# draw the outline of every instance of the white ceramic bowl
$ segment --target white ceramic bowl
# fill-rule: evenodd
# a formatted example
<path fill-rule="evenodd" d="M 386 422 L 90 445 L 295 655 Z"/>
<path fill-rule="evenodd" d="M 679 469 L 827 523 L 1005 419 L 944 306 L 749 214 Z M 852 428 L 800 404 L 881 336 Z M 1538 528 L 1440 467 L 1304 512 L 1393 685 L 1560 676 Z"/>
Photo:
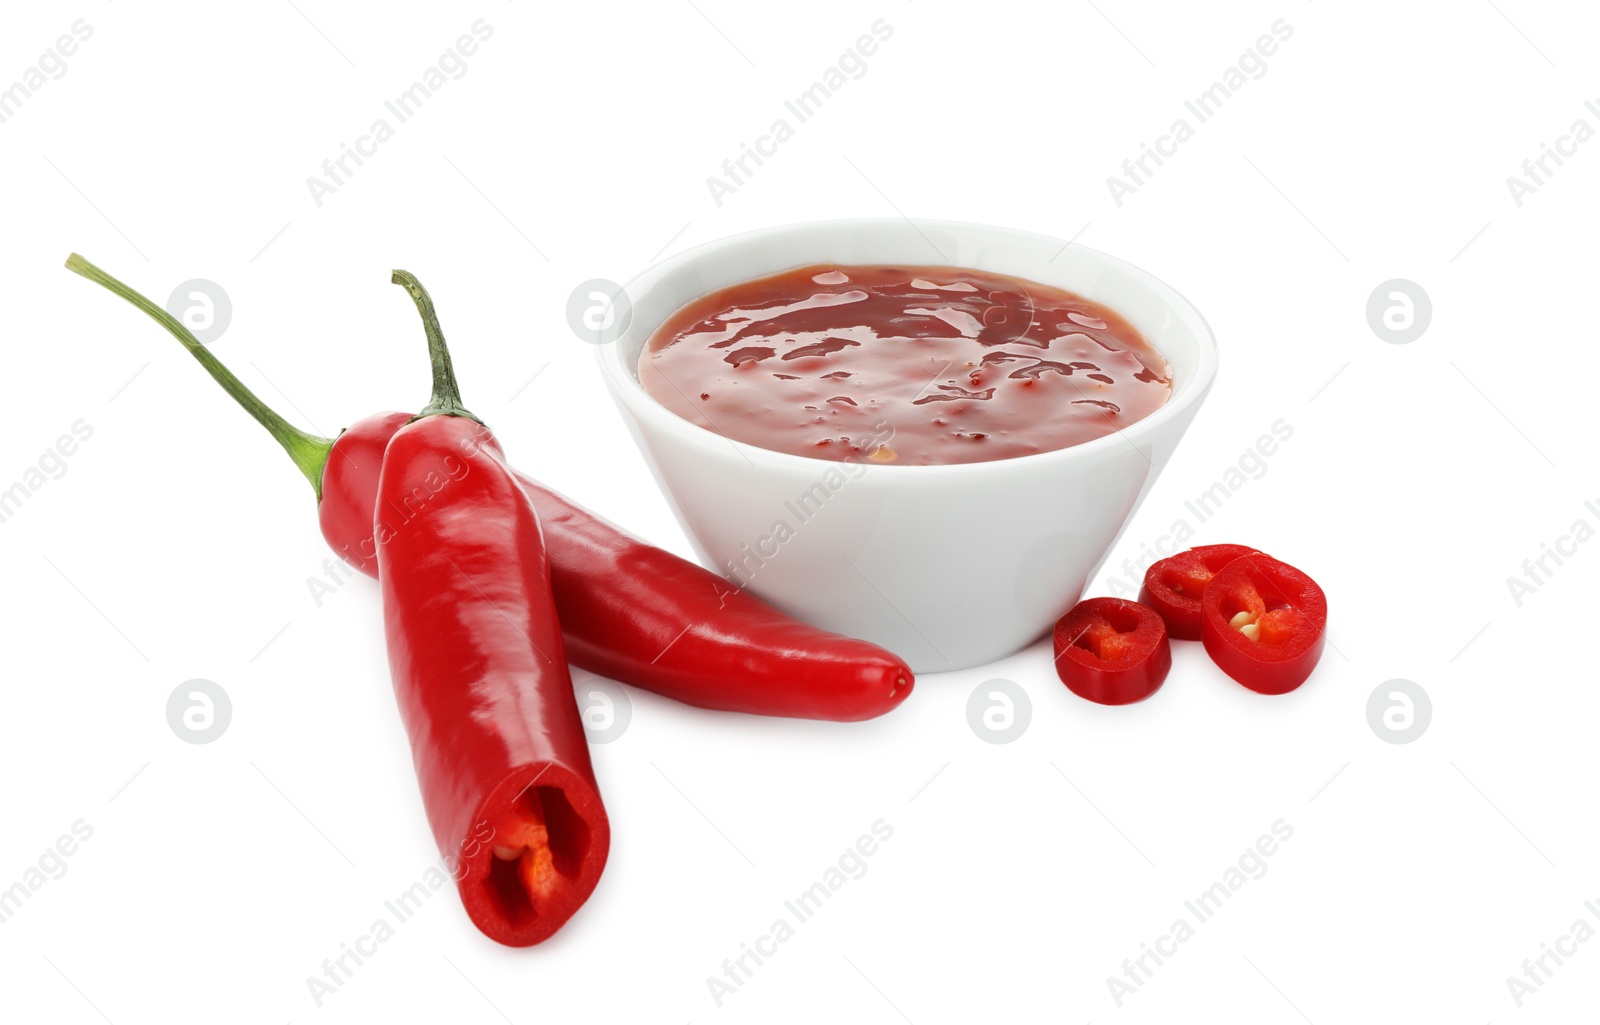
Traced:
<path fill-rule="evenodd" d="M 1214 336 L 1197 310 L 1166 284 L 1127 263 L 1090 249 L 1032 233 L 955 222 L 860 219 L 801 224 L 756 231 L 699 246 L 649 269 L 625 286 L 632 320 L 614 341 L 598 347 L 603 376 L 664 492 L 704 563 L 780 609 L 828 630 L 871 640 L 899 654 L 919 673 L 967 668 L 1008 656 L 1042 636 L 1079 597 L 1171 455 L 1212 384 L 1218 362 Z M 842 463 L 773 451 L 726 438 L 670 413 L 643 390 L 635 369 L 642 348 L 655 329 L 684 303 L 715 289 L 810 263 L 945 265 L 999 272 L 1069 290 L 1114 308 L 1138 328 L 1171 365 L 1174 390 L 1167 404 L 1121 432 L 1065 449 L 1003 460 L 933 466 Z"/>

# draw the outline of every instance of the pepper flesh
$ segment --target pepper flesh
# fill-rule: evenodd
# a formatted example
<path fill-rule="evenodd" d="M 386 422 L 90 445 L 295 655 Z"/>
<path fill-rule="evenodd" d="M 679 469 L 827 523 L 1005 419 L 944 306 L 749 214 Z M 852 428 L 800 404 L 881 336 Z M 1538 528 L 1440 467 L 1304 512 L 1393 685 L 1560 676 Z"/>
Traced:
<path fill-rule="evenodd" d="M 497 831 L 496 836 L 515 846 L 495 844 L 492 851 L 498 861 L 513 861 L 517 863 L 517 874 L 525 891 L 536 907 L 559 885 L 560 873 L 555 867 L 548 824 L 541 805 L 536 802 L 529 802 L 511 815 L 510 822 Z"/>
<path fill-rule="evenodd" d="M 1157 612 L 1143 605 L 1120 598 L 1101 597 L 1082 600 L 1058 621 L 1053 634 L 1057 674 L 1067 687 L 1080 696 L 1100 704 L 1119 705 L 1146 699 L 1160 687 L 1171 668 L 1171 651 L 1165 625 Z"/>
<path fill-rule="evenodd" d="M 408 515 L 379 531 L 377 549 L 391 672 L 430 825 L 442 854 L 462 852 L 458 886 L 467 913 L 485 936 L 510 946 L 527 946 L 546 939 L 564 924 L 592 893 L 608 856 L 610 834 L 567 666 L 537 515 L 489 430 L 438 394 L 421 417 L 397 430 L 383 454 L 378 496 Z M 423 310 L 434 342 L 431 305 L 415 280 L 396 272 Z M 493 847 L 515 851 L 515 867 L 509 873 Z M 471 843 L 485 821 L 494 828 L 491 843 Z"/>
<path fill-rule="evenodd" d="M 1230 544 L 1216 544 L 1196 547 L 1153 563 L 1146 572 L 1138 600 L 1158 613 L 1165 622 L 1169 636 L 1175 639 L 1198 640 L 1201 636 L 1201 598 L 1207 585 L 1217 572 L 1236 559 L 1257 552 L 1252 547 Z"/>
<path fill-rule="evenodd" d="M 516 474 L 543 524 L 553 588 L 570 661 L 579 667 L 698 707 L 755 714 L 839 721 L 869 720 L 894 708 L 911 693 L 915 677 L 903 660 L 875 644 L 821 630 L 789 617 L 708 570 L 647 543 L 524 475 Z M 345 561 L 370 576 L 379 576 L 374 521 L 399 517 L 401 508 L 378 509 L 379 471 L 387 444 L 413 415 L 399 412 L 378 413 L 361 420 L 332 440 L 315 438 L 292 427 L 246 389 L 179 321 L 137 292 L 74 253 L 66 266 L 131 302 L 161 324 L 282 444 L 318 491 L 320 527 L 327 542 Z"/>
<path fill-rule="evenodd" d="M 1227 675 L 1248 688 L 1264 694 L 1284 694 L 1301 686 L 1315 667 L 1324 649 L 1327 602 L 1324 592 L 1307 574 L 1285 563 L 1258 553 L 1232 561 L 1211 580 L 1202 597 L 1202 640 L 1208 654 Z"/>

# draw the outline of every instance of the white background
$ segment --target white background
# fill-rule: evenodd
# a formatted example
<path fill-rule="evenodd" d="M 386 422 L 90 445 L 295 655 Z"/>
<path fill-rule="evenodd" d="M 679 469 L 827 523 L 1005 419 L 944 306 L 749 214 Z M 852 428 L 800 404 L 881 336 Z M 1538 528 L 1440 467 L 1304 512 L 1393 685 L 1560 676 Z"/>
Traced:
<path fill-rule="evenodd" d="M 1593 821 L 1597 544 L 1584 546 L 1518 607 L 1506 579 L 1593 511 L 1594 253 L 1600 142 L 1588 142 L 1518 207 L 1505 179 L 1591 111 L 1595 13 L 1551 2 L 1134 4 L 738 3 L 542 4 L 116 3 L 9 5 L 0 34 L 0 85 L 19 77 L 80 17 L 94 34 L 0 129 L 5 329 L 0 489 L 20 479 L 77 419 L 95 433 L 0 529 L 4 679 L 0 889 L 16 881 L 79 818 L 94 834 L 0 931 L 0 1015 L 12 1021 L 912 1021 L 1569 1021 L 1596 1004 L 1600 943 L 1586 943 L 1518 1008 L 1506 984 L 1600 899 L 1600 838 Z M 1102 574 L 1156 539 L 1279 418 L 1295 435 L 1194 539 L 1254 544 L 1315 574 L 1332 601 L 1329 653 L 1302 690 L 1271 700 L 1243 691 L 1184 643 L 1163 691 L 1133 708 L 1099 708 L 1064 690 L 1042 645 L 978 671 L 923 677 L 906 705 L 880 721 L 844 726 L 703 713 L 634 690 L 630 729 L 594 753 L 615 840 L 595 896 L 558 936 L 537 949 L 504 950 L 476 933 L 450 890 L 434 898 L 319 1008 L 306 984 L 436 860 L 388 682 L 377 588 L 359 577 L 316 605 L 307 586 L 327 558 L 305 482 L 166 334 L 121 302 L 60 268 L 74 249 L 159 299 L 191 277 L 225 286 L 234 322 L 213 350 L 294 420 L 328 433 L 374 410 L 418 407 L 429 390 L 417 319 L 389 268 L 415 270 L 438 299 L 468 405 L 495 427 L 518 466 L 671 550 L 689 550 L 564 317 L 568 293 L 586 278 L 627 279 L 664 254 L 746 229 L 816 218 L 906 214 L 1030 228 L 1129 258 L 1176 286 L 1209 317 L 1224 356 L 1216 390 Z M 717 206 L 704 182 L 882 17 L 894 36 L 749 182 Z M 1294 36 L 1146 185 L 1117 205 L 1105 183 L 1280 18 Z M 320 208 L 305 183 L 481 17 L 494 36 Z M 879 818 L 894 837 L 720 1008 L 706 985 Z M 1294 837 L 1119 1008 L 1106 985 L 1280 818 Z M 166 724 L 167 695 L 190 678 L 213 679 L 232 697 L 233 724 L 214 744 L 185 744 Z M 986 744 L 967 725 L 968 695 L 991 678 L 1016 680 L 1032 698 L 1032 723 L 1015 743 Z M 1397 276 L 1423 285 L 1435 312 L 1420 341 L 1389 345 L 1367 327 L 1368 294 Z M 1413 679 L 1432 697 L 1432 726 L 1411 744 L 1385 743 L 1367 723 L 1368 695 L 1391 678 Z M 981 558 L 980 526 L 929 558 Z"/>

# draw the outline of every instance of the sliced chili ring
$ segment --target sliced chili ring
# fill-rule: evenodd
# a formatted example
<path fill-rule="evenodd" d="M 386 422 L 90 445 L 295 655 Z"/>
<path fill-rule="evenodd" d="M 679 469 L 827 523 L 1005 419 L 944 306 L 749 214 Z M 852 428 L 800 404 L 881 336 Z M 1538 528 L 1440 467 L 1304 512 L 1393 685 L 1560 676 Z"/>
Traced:
<path fill-rule="evenodd" d="M 1307 574 L 1285 563 L 1258 553 L 1234 560 L 1214 576 L 1202 595 L 1202 639 L 1207 653 L 1224 672 L 1249 689 L 1266 694 L 1284 694 L 1300 686 L 1315 668 L 1324 648 L 1327 602 L 1324 592 Z"/>
<path fill-rule="evenodd" d="M 1058 621 L 1054 630 L 1055 665 L 1059 677 L 1073 693 L 1100 704 L 1117 705 L 1132 703 L 1148 697 L 1160 687 L 1171 667 L 1171 652 L 1165 624 L 1154 610 L 1135 602 L 1120 598 L 1098 597 L 1079 602 Z"/>
<path fill-rule="evenodd" d="M 1231 544 L 1216 544 L 1196 547 L 1153 563 L 1146 572 L 1138 600 L 1156 611 L 1165 622 L 1169 636 L 1174 639 L 1197 640 L 1201 637 L 1201 597 L 1208 582 L 1222 569 L 1237 558 L 1256 553 L 1256 548 Z"/>

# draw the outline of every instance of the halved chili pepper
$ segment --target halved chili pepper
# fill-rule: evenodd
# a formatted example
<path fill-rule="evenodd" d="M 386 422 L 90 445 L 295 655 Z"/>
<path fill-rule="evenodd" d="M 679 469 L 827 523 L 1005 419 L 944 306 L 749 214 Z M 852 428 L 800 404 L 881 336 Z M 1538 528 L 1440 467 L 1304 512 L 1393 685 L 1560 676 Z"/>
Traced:
<path fill-rule="evenodd" d="M 1230 544 L 1216 544 L 1196 547 L 1158 561 L 1148 568 L 1137 600 L 1156 611 L 1165 622 L 1169 636 L 1175 639 L 1198 640 L 1201 636 L 1201 596 L 1208 582 L 1226 565 L 1236 559 L 1256 552 L 1252 547 Z"/>
<path fill-rule="evenodd" d="M 554 491 L 518 474 L 543 524 L 553 586 L 569 658 L 574 665 L 692 705 L 719 710 L 840 721 L 868 720 L 890 710 L 910 694 L 915 678 L 903 660 L 874 644 L 824 631 L 787 616 L 706 569 L 638 539 Z M 329 440 L 296 429 L 253 394 L 179 322 L 159 306 L 74 253 L 66 266 L 136 305 L 174 335 L 218 383 L 282 445 L 316 490 L 322 535 L 342 558 L 371 577 L 379 575 L 373 529 L 382 454 L 392 437 L 412 416 L 392 411 L 369 416 Z"/>
<path fill-rule="evenodd" d="M 464 855 L 457 885 L 472 921 L 490 938 L 515 947 L 541 942 L 564 924 L 593 891 L 606 860 L 610 836 L 568 670 L 537 515 L 492 434 L 461 405 L 447 350 L 428 295 L 412 275 L 395 270 L 393 280 L 407 288 L 423 317 L 434 367 L 433 401 L 394 435 L 382 457 L 379 500 L 405 512 L 378 532 L 378 553 L 392 679 L 412 748 L 427 815 L 442 854 L 465 851 L 483 822 L 493 830 L 491 845 Z"/>
<path fill-rule="evenodd" d="M 1297 688 L 1308 677 L 1319 660 L 1324 647 L 1327 604 L 1325 593 L 1307 574 L 1276 559 L 1257 553 L 1234 560 L 1216 574 L 1206 587 L 1202 599 L 1202 638 L 1206 652 L 1228 675 L 1250 689 L 1266 694 L 1282 694 Z"/>
<path fill-rule="evenodd" d="M 1054 631 L 1055 666 L 1059 677 L 1073 693 L 1100 704 L 1117 705 L 1132 703 L 1152 695 L 1161 685 L 1171 668 L 1171 650 L 1164 622 L 1154 610 L 1135 602 L 1119 598 L 1099 597 L 1082 600 L 1057 621 Z"/>

